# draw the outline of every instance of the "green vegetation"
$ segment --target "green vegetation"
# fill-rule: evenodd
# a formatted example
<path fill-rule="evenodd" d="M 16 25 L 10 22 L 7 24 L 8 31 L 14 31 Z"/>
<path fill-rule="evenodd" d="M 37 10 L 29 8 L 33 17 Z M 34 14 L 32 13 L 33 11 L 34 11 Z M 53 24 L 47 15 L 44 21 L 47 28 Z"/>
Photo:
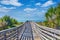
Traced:
<path fill-rule="evenodd" d="M 45 21 L 41 23 L 42 22 L 38 23 L 38 24 L 46 26 L 52 28 L 58 28 L 59 30 L 60 26 L 60 4 L 59 4 L 55 7 L 50 7 L 46 13 L 45 16 L 46 17 L 46 21 Z"/>
<path fill-rule="evenodd" d="M 18 22 L 17 20 L 12 18 L 9 16 L 5 15 L 4 17 L 0 18 L 0 30 L 8 29 L 9 28 L 16 27 L 18 25 L 22 24 L 22 22 Z"/>

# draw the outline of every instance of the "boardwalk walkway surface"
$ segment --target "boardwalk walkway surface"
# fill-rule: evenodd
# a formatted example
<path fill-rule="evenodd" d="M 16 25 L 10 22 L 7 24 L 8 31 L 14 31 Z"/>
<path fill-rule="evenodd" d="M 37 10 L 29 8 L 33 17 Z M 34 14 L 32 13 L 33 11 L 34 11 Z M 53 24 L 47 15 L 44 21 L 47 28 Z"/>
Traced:
<path fill-rule="evenodd" d="M 0 32 L 0 40 L 60 40 L 60 30 L 52 29 L 53 28 L 44 27 L 39 25 L 34 22 L 25 22 L 22 26 L 9 29 L 1 31 Z"/>

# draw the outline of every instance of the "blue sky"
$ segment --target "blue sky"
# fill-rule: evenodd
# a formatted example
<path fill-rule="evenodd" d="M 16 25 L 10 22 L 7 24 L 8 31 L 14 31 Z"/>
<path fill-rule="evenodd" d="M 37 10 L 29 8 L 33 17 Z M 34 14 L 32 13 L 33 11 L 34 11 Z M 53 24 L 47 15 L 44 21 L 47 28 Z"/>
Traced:
<path fill-rule="evenodd" d="M 45 14 L 49 7 L 53 6 L 54 8 L 59 2 L 60 4 L 60 0 L 0 0 L 0 17 L 5 16 L 3 15 L 8 15 L 16 19 L 21 22 L 25 22 L 27 20 L 32 20 L 37 22 L 42 21 L 46 20 L 45 19 Z"/>

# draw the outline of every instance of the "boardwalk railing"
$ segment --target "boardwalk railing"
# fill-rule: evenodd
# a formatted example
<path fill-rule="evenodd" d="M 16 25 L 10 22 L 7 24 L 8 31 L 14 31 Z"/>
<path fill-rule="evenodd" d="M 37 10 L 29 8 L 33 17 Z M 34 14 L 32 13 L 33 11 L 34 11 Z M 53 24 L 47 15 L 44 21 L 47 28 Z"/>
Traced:
<path fill-rule="evenodd" d="M 39 24 L 34 23 L 36 26 L 38 30 L 39 28 L 39 31 L 42 36 L 41 37 L 46 40 L 49 39 L 52 40 L 60 40 L 60 30 L 55 29 L 42 26 L 38 25 Z M 45 38 L 42 37 L 43 35 L 44 37 Z M 46 39 L 46 38 L 47 38 L 48 39 Z"/>
<path fill-rule="evenodd" d="M 0 32 L 0 40 L 19 40 L 19 35 L 20 37 L 19 33 L 20 34 L 22 27 L 23 29 L 22 24 L 20 27 L 16 27 L 8 29 L 1 31 Z"/>

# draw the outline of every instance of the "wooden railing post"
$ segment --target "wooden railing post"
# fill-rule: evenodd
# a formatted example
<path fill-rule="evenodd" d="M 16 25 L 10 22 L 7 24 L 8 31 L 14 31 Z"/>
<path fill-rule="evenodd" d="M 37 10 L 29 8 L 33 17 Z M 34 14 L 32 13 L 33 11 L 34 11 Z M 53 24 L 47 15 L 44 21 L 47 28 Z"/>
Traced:
<path fill-rule="evenodd" d="M 19 29 L 17 27 L 17 40 L 19 40 Z"/>
<path fill-rule="evenodd" d="M 6 35 L 6 31 L 4 31 L 4 40 L 7 40 Z"/>

